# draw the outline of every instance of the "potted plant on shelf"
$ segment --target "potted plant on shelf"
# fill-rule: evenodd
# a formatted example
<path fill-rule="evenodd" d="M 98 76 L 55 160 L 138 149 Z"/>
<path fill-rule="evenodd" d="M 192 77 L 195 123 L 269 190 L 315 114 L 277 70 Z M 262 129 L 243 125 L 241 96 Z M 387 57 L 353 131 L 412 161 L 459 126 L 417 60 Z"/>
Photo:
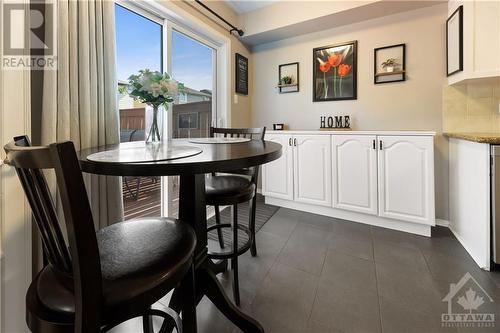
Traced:
<path fill-rule="evenodd" d="M 390 73 L 394 72 L 395 67 L 398 65 L 399 65 L 396 60 L 395 58 L 389 58 L 381 64 L 382 68 L 384 68 L 386 72 Z"/>
<path fill-rule="evenodd" d="M 183 90 L 183 85 L 171 78 L 169 74 L 156 71 L 152 71 L 148 69 L 139 70 L 138 74 L 131 75 L 128 80 L 129 82 L 127 86 L 118 88 L 120 93 L 128 93 L 133 99 L 149 106 L 151 108 L 146 108 L 146 126 L 145 131 L 146 143 L 159 142 L 163 139 L 163 114 L 160 109 L 168 110 L 168 103 L 172 103 L 177 97 L 179 90 Z M 148 114 L 148 111 L 152 111 L 152 114 Z"/>
<path fill-rule="evenodd" d="M 292 77 L 290 76 L 283 76 L 281 79 L 280 85 L 291 85 L 293 81 Z"/>

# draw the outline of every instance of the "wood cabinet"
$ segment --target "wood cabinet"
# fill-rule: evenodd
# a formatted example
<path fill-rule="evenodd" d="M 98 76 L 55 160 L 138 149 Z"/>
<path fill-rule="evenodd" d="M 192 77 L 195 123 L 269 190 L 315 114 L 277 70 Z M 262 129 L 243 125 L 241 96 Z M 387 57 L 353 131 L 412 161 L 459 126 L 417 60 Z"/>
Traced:
<path fill-rule="evenodd" d="M 266 135 L 266 140 L 276 142 L 282 145 L 282 156 L 278 159 L 271 162 L 263 166 L 262 185 L 262 191 L 263 195 L 284 199 L 293 200 L 293 177 L 294 179 L 293 170 L 293 154 L 292 137 L 280 134 L 276 135 Z"/>
<path fill-rule="evenodd" d="M 331 205 L 331 163 L 330 140 L 329 136 L 321 135 L 297 135 L 293 137 L 294 153 L 294 197 L 295 201 L 305 203 L 329 206 Z"/>
<path fill-rule="evenodd" d="M 377 202 L 377 153 L 376 136 L 370 135 L 355 136 L 351 135 L 334 135 L 332 138 L 332 149 L 333 207 L 335 208 L 376 215 L 378 211 Z"/>
<path fill-rule="evenodd" d="M 379 216 L 426 224 L 434 224 L 435 219 L 434 212 L 434 172 L 433 139 L 428 137 L 396 136 L 379 136 L 378 167 L 378 186 Z"/>
<path fill-rule="evenodd" d="M 463 71 L 451 75 L 448 79 L 449 84 L 459 83 L 465 80 L 476 79 L 494 78 L 500 76 L 500 1 L 470 0 L 462 0 L 460 1 L 449 1 L 448 6 L 448 14 L 451 15 L 459 6 L 463 6 Z"/>

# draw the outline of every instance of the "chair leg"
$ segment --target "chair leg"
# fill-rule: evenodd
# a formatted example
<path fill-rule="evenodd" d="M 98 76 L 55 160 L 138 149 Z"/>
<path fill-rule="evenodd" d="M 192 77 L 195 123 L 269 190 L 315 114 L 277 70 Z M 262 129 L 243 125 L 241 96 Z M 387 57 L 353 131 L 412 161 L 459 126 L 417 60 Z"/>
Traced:
<path fill-rule="evenodd" d="M 182 305 L 182 322 L 183 332 L 190 333 L 197 333 L 196 303 L 196 293 L 194 279 L 194 264 L 184 278 L 181 283 Z"/>
<path fill-rule="evenodd" d="M 224 248 L 224 244 L 223 233 L 221 228 L 217 228 L 218 239 L 220 248 L 222 249 Z M 220 211 L 219 206 L 214 206 L 215 210 L 215 216 L 216 224 L 219 225 L 220 225 L 221 221 L 220 220 Z"/>
<path fill-rule="evenodd" d="M 146 333 L 154 333 L 152 316 L 150 315 L 144 315 L 143 318 L 143 332 Z"/>
<path fill-rule="evenodd" d="M 233 271 L 233 293 L 235 304 L 239 306 L 240 304 L 239 284 L 238 269 L 238 216 L 237 205 L 233 205 L 233 210 L 233 256 L 231 260 L 231 267 Z"/>
<path fill-rule="evenodd" d="M 251 235 L 251 248 L 250 250 L 253 257 L 257 256 L 256 241 L 255 223 L 256 215 L 256 200 L 257 198 L 255 194 L 254 196 L 250 202 L 250 211 L 249 218 L 250 216 L 249 227 Z"/>

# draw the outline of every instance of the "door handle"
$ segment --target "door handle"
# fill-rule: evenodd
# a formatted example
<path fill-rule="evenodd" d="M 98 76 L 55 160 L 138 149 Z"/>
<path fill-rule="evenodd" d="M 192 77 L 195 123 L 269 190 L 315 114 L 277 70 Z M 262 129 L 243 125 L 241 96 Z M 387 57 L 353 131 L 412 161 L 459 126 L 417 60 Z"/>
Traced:
<path fill-rule="evenodd" d="M 298 139 L 294 138 L 294 146 L 297 146 L 297 140 Z"/>
<path fill-rule="evenodd" d="M 292 146 L 292 138 L 289 138 L 289 146 Z"/>
<path fill-rule="evenodd" d="M 379 150 L 383 150 L 383 144 L 381 139 L 379 142 Z"/>
<path fill-rule="evenodd" d="M 373 149 L 376 150 L 376 141 L 377 140 L 373 139 Z"/>

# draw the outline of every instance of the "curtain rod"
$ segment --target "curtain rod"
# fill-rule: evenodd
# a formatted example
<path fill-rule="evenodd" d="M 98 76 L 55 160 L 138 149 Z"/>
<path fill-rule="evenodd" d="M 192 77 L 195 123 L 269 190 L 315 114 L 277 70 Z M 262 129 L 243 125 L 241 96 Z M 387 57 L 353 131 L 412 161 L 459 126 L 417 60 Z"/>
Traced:
<path fill-rule="evenodd" d="M 244 31 L 240 29 L 239 29 L 230 23 L 221 16 L 204 4 L 199 0 L 195 0 L 196 2 L 219 19 L 232 28 L 229 31 L 231 35 L 234 32 L 232 31 L 237 32 L 237 33 L 240 37 L 244 35 Z"/>

